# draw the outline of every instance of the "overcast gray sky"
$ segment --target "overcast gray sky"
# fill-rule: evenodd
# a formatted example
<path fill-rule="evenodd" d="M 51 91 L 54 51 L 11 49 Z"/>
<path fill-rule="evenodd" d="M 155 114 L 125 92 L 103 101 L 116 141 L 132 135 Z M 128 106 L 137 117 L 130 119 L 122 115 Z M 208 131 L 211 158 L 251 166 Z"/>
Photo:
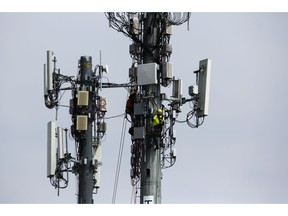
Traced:
<path fill-rule="evenodd" d="M 193 71 L 197 69 L 199 60 L 210 58 L 212 62 L 212 70 L 209 114 L 202 127 L 193 130 L 186 124 L 176 124 L 177 134 L 177 163 L 171 168 L 163 170 L 162 191 L 162 204 L 179 203 L 191 204 L 200 203 L 258 203 L 262 204 L 275 203 L 288 203 L 288 141 L 287 124 L 288 104 L 286 95 L 288 91 L 288 26 L 288 13 L 192 13 L 188 32 L 186 24 L 173 28 L 173 34 L 170 42 L 173 47 L 172 60 L 175 78 L 183 78 L 183 93 L 188 98 L 188 86 L 194 83 Z M 131 41 L 120 33 L 110 28 L 104 13 L 0 13 L 0 61 L 1 75 L 0 96 L 0 132 L 1 136 L 0 155 L 0 203 L 77 203 L 75 178 L 71 174 L 68 188 L 60 191 L 60 197 L 46 177 L 46 130 L 47 122 L 55 119 L 55 110 L 50 110 L 45 107 L 43 99 L 43 65 L 46 60 L 46 50 L 53 50 L 58 59 L 57 66 L 66 75 L 76 75 L 78 59 L 84 55 L 93 56 L 93 65 L 99 64 L 99 51 L 102 50 L 102 63 L 110 66 L 107 76 L 110 82 L 124 83 L 128 81 L 128 69 L 131 64 L 128 47 Z M 123 118 L 109 119 L 107 135 L 102 145 L 102 156 L 101 187 L 94 197 L 95 203 L 111 203 Z M 130 138 L 127 132 L 124 148 L 116 203 L 126 204 L 130 203 L 132 189 L 129 176 L 130 166 Z M 108 97 L 108 108 L 107 117 L 123 113 L 127 94 L 125 89 L 104 89 L 101 94 Z M 57 125 L 70 128 L 71 121 L 67 108 L 60 108 Z M 67 105 L 71 94 L 66 92 L 61 103 Z M 184 119 L 189 106 L 185 104 L 180 118 Z M 73 150 L 74 142 L 70 140 L 69 146 Z"/>

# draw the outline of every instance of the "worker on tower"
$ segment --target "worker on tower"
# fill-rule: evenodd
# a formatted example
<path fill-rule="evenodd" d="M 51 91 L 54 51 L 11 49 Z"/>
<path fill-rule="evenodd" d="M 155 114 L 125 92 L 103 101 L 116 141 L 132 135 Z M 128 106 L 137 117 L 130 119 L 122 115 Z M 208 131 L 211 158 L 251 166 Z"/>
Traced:
<path fill-rule="evenodd" d="M 160 108 L 158 108 L 156 113 L 157 114 L 153 116 L 153 127 L 156 128 L 154 127 L 158 128 L 162 128 L 162 127 L 164 123 L 163 110 Z"/>
<path fill-rule="evenodd" d="M 164 122 L 163 109 L 159 108 L 158 108 L 155 115 L 153 116 L 152 123 L 152 127 L 153 125 L 152 133 L 153 139 L 152 139 L 155 145 L 155 149 L 159 149 L 161 140 L 161 136 L 162 128 L 164 124 Z"/>
<path fill-rule="evenodd" d="M 127 115 L 128 113 L 131 117 L 132 118 L 134 110 L 134 105 L 136 98 L 136 93 L 133 91 L 131 91 L 131 92 L 128 99 L 126 103 L 126 106 L 125 111 Z"/>
<path fill-rule="evenodd" d="M 129 130 L 129 132 L 132 136 L 133 134 L 133 132 L 134 118 L 135 120 L 134 115 L 134 104 L 136 99 L 136 95 L 135 91 L 131 91 L 131 92 L 128 99 L 126 103 L 126 106 L 125 111 L 126 115 L 129 114 L 131 119 L 131 126 Z"/>

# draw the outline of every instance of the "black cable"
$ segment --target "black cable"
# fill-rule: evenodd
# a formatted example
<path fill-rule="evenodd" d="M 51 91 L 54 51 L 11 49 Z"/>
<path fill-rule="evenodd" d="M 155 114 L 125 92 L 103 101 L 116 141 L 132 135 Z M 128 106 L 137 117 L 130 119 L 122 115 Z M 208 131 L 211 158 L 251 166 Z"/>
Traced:
<path fill-rule="evenodd" d="M 120 145 L 119 149 L 117 165 L 115 179 L 114 184 L 114 188 L 113 192 L 112 201 L 113 205 L 115 203 L 117 190 L 119 177 L 120 174 L 120 170 L 122 158 L 124 144 L 125 134 L 126 129 L 127 121 L 126 122 L 124 117 L 123 119 L 122 130 L 121 134 Z"/>
<path fill-rule="evenodd" d="M 196 126 L 198 125 L 196 125 L 192 123 L 191 123 L 190 119 L 191 119 L 195 116 L 195 112 L 196 111 L 192 110 L 191 111 L 187 113 L 186 121 L 189 127 L 194 128 L 198 127 Z"/>
<path fill-rule="evenodd" d="M 106 119 L 111 119 L 124 116 L 126 114 L 124 113 L 121 114 L 113 116 L 103 118 L 105 119 L 108 120 Z"/>
<path fill-rule="evenodd" d="M 165 131 L 161 136 L 161 138 L 164 138 L 165 137 L 168 130 L 174 126 L 175 122 L 174 120 L 172 123 Z"/>
<path fill-rule="evenodd" d="M 187 120 L 186 119 L 184 120 L 176 120 L 178 119 L 174 120 L 178 123 L 186 123 Z"/>
<path fill-rule="evenodd" d="M 57 106 L 69 108 L 71 107 L 67 105 L 59 105 Z"/>

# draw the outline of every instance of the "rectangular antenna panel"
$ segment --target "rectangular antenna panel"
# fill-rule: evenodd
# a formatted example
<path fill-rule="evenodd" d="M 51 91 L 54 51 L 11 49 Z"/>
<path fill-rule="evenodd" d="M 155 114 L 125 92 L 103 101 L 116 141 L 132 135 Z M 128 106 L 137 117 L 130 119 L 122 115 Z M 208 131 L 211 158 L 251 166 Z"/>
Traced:
<path fill-rule="evenodd" d="M 77 104 L 79 106 L 88 106 L 89 98 L 89 92 L 87 91 L 78 91 L 77 97 L 78 95 Z"/>
<path fill-rule="evenodd" d="M 76 130 L 79 131 L 86 131 L 88 127 L 88 116 L 84 115 L 77 115 L 77 119 Z"/>
<path fill-rule="evenodd" d="M 102 149 L 101 145 L 98 145 L 96 149 L 97 150 L 93 152 L 93 159 L 96 160 L 97 163 L 95 164 L 96 168 L 96 172 L 94 173 L 94 177 L 96 181 L 96 183 L 94 185 L 95 188 L 99 188 L 100 186 L 100 174 L 101 168 Z M 95 149 L 94 147 L 93 149 Z"/>
<path fill-rule="evenodd" d="M 183 94 L 182 93 L 182 80 L 180 79 L 176 80 L 173 80 L 172 96 L 172 98 L 175 98 L 180 100 L 181 99 Z"/>
<path fill-rule="evenodd" d="M 170 62 L 165 62 L 164 64 L 163 62 L 162 69 L 162 78 L 165 79 L 172 79 L 173 77 L 173 64 Z"/>
<path fill-rule="evenodd" d="M 209 99 L 210 87 L 211 67 L 211 61 L 210 59 L 206 59 L 199 62 L 199 71 L 200 69 L 199 76 L 198 86 L 199 88 L 199 99 L 198 104 L 200 109 L 197 112 L 197 116 L 200 117 L 207 116 L 208 114 Z"/>
<path fill-rule="evenodd" d="M 63 159 L 64 157 L 64 152 L 63 137 L 63 128 L 57 127 L 57 136 L 58 140 L 57 153 L 57 159 Z"/>
<path fill-rule="evenodd" d="M 56 165 L 56 144 L 55 123 L 54 121 L 50 121 L 47 125 L 47 177 L 51 177 L 55 175 Z"/>
<path fill-rule="evenodd" d="M 44 94 L 45 96 L 48 95 L 47 88 L 48 81 L 47 72 L 47 67 L 45 63 L 44 66 Z"/>
<path fill-rule="evenodd" d="M 53 72 L 54 68 L 53 63 L 53 52 L 51 51 L 47 51 L 47 90 L 50 91 L 48 90 L 53 90 Z"/>
<path fill-rule="evenodd" d="M 137 70 L 137 84 L 140 85 L 146 85 L 157 84 L 157 64 L 155 63 L 146 63 L 148 64 L 144 64 L 138 65 Z"/>

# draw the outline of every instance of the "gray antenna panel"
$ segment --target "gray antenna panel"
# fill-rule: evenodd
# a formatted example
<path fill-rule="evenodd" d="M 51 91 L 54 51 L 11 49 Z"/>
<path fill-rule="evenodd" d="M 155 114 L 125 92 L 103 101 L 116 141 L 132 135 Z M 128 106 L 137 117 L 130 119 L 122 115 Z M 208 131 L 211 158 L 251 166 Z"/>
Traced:
<path fill-rule="evenodd" d="M 172 96 L 173 99 L 179 99 L 179 100 L 181 99 L 183 94 L 182 91 L 182 80 L 180 79 L 176 80 L 173 80 Z"/>
<path fill-rule="evenodd" d="M 55 175 L 56 165 L 56 144 L 55 123 L 54 121 L 50 121 L 47 125 L 47 177 L 51 177 Z"/>
<path fill-rule="evenodd" d="M 198 83 L 199 89 L 199 96 L 198 107 L 200 108 L 197 112 L 198 117 L 203 117 L 208 115 L 209 97 L 210 91 L 210 87 L 211 67 L 211 63 L 212 63 L 210 59 L 206 59 L 199 62 L 199 79 Z"/>

